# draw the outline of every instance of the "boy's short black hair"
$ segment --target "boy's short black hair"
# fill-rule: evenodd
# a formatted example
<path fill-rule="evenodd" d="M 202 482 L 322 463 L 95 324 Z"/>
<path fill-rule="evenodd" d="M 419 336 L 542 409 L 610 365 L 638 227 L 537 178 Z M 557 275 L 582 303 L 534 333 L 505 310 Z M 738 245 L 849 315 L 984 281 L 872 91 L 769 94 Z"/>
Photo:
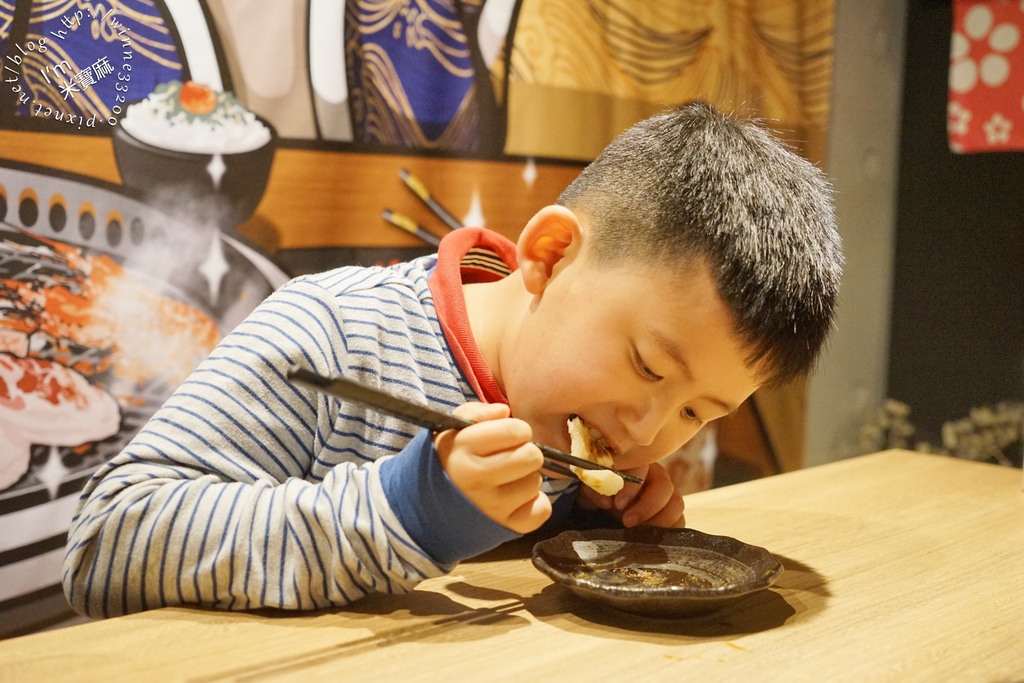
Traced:
<path fill-rule="evenodd" d="M 720 113 L 705 103 L 692 103 L 639 122 L 616 138 L 559 196 L 557 203 L 585 216 L 593 231 L 591 246 L 598 263 L 629 262 L 681 270 L 701 260 L 709 266 L 721 296 L 734 313 L 739 336 L 749 352 L 748 364 L 765 370 L 762 380 L 769 384 L 785 383 L 811 369 L 832 327 L 843 262 L 834 214 L 831 186 L 823 172 L 772 135 L 761 123 Z"/>

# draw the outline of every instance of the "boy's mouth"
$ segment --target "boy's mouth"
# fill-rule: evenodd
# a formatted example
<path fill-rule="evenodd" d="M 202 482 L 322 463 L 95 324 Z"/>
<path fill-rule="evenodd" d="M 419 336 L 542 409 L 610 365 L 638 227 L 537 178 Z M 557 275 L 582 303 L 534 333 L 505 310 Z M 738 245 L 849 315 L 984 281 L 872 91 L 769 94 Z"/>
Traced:
<path fill-rule="evenodd" d="M 587 421 L 577 414 L 571 414 L 569 420 L 578 418 L 586 429 L 591 438 L 590 449 L 597 455 L 603 455 L 609 458 L 613 458 L 617 455 L 617 451 L 606 438 L 600 430 L 590 425 Z"/>
<path fill-rule="evenodd" d="M 571 443 L 571 452 L 573 456 L 610 468 L 614 465 L 613 457 L 615 452 L 601 432 L 589 425 L 581 417 L 573 416 L 567 422 Z M 612 470 L 604 469 L 596 471 L 571 465 L 570 470 L 585 484 L 602 496 L 613 496 L 621 490 L 624 484 L 624 477 Z"/>

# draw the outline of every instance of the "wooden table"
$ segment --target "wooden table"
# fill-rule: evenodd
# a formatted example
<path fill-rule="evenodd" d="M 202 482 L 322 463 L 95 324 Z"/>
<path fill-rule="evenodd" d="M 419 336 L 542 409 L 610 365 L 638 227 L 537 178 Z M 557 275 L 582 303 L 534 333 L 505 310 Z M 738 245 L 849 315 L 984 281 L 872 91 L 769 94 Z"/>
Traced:
<path fill-rule="evenodd" d="M 773 587 L 715 614 L 683 620 L 653 620 L 622 614 L 583 602 L 532 568 L 528 544 L 513 544 L 459 566 L 452 575 L 426 582 L 409 596 L 373 596 L 346 609 L 310 614 L 224 613 L 193 609 L 163 609 L 0 642 L 0 681 L 126 680 L 465 681 L 834 681 L 927 681 L 1004 682 L 1024 680 L 1024 494 L 1019 470 L 902 451 L 889 451 L 692 495 L 687 500 L 689 525 L 710 533 L 729 535 L 770 549 L 787 568 Z"/>

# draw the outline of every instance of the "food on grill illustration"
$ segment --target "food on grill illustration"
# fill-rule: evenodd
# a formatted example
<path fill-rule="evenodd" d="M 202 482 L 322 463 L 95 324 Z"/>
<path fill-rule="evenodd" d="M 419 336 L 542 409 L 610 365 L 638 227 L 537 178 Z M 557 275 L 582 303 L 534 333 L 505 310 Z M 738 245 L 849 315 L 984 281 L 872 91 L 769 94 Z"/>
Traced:
<path fill-rule="evenodd" d="M 215 321 L 197 308 L 164 295 L 142 276 L 129 272 L 108 255 L 92 254 L 73 246 L 22 233 L 11 233 L 0 245 L 0 454 L 0 491 L 12 485 L 27 471 L 31 444 L 75 447 L 117 435 L 121 425 L 121 406 L 133 406 L 138 389 L 154 381 L 174 387 L 212 350 L 221 335 Z"/>
<path fill-rule="evenodd" d="M 83 375 L 60 364 L 49 360 L 0 353 L 0 490 L 6 489 L 20 479 L 28 470 L 32 443 L 73 447 L 104 439 L 116 434 L 120 427 L 120 412 L 118 404 L 108 392 L 90 384 Z"/>
<path fill-rule="evenodd" d="M 8 551 L 0 554 L 0 598 L 59 591 L 61 547 L 81 488 L 95 471 L 117 454 L 225 333 L 240 323 L 260 301 L 286 280 L 286 274 L 262 254 L 226 232 L 197 225 L 195 217 L 183 212 L 171 213 L 147 201 L 137 192 L 118 184 L 39 165 L 0 158 L 0 420 L 0 517 L 20 520 L 0 535 Z"/>

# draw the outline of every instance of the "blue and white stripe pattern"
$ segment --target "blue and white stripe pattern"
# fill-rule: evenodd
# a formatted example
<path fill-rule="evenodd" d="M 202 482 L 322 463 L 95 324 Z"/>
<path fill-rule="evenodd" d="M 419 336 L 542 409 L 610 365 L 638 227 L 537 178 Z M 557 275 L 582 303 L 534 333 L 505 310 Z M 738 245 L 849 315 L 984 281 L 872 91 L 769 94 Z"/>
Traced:
<path fill-rule="evenodd" d="M 447 347 L 426 281 L 435 256 L 388 268 L 345 268 L 295 279 L 268 298 L 220 344 L 119 455 L 101 468 L 87 485 L 69 535 L 63 578 L 65 591 L 74 609 L 97 618 L 175 604 L 199 604 L 238 610 L 266 607 L 308 609 L 347 604 L 371 592 L 405 592 L 424 579 L 450 571 L 455 563 L 514 537 L 514 533 L 484 517 L 447 479 L 434 456 L 430 435 L 397 420 L 294 386 L 285 375 L 295 362 L 321 373 L 338 372 L 445 411 L 477 398 Z M 566 484 L 561 480 L 546 483 L 554 499 Z"/>

